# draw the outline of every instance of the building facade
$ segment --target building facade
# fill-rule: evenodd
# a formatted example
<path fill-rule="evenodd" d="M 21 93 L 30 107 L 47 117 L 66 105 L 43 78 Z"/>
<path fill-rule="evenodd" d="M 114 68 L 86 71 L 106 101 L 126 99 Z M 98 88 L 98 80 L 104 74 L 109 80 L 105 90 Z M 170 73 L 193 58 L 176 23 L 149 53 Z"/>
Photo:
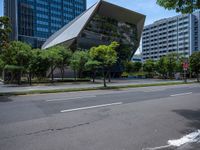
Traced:
<path fill-rule="evenodd" d="M 86 10 L 86 0 L 4 0 L 4 15 L 9 17 L 11 21 L 12 29 L 13 32 L 10 36 L 11 40 L 17 40 L 25 42 L 31 45 L 35 48 L 41 47 L 41 45 L 45 42 L 47 38 L 57 31 L 76 17 Z"/>
<path fill-rule="evenodd" d="M 169 18 L 164 19 L 157 21 L 152 24 L 145 26 L 144 29 L 142 37 L 142 57 L 144 61 L 148 59 L 158 60 L 161 57 L 173 52 L 174 53 L 178 53 L 188 57 L 195 51 L 196 51 L 200 50 L 200 12 L 194 12 L 193 14 L 187 15 L 181 15 Z"/>
<path fill-rule="evenodd" d="M 141 62 L 142 64 L 142 55 L 140 54 L 135 54 L 131 59 L 132 62 Z"/>
<path fill-rule="evenodd" d="M 88 49 L 94 46 L 97 46 L 101 44 L 109 44 L 113 41 L 117 41 L 122 46 L 130 48 L 133 55 L 137 49 L 139 45 L 145 19 L 145 15 L 126 9 L 103 0 L 101 0 L 92 6 L 79 16 L 74 19 L 73 21 L 66 25 L 54 34 L 43 44 L 42 48 L 45 49 L 56 45 L 63 44 L 68 47 L 78 49 Z"/>
<path fill-rule="evenodd" d="M 116 72 L 117 68 L 120 73 L 120 60 L 130 58 L 134 54 L 137 49 L 139 45 L 144 24 L 145 16 L 136 12 L 126 9 L 103 0 L 101 0 L 92 6 L 79 16 L 73 20 L 73 21 L 62 28 L 54 34 L 43 44 L 42 48 L 45 49 L 57 45 L 61 44 L 70 48 L 73 50 L 81 49 L 83 50 L 87 50 L 94 46 L 97 46 L 102 44 L 107 45 L 114 41 L 118 42 L 120 45 L 118 49 L 118 67 L 114 68 Z M 126 49 L 126 52 L 120 51 L 120 49 Z"/>

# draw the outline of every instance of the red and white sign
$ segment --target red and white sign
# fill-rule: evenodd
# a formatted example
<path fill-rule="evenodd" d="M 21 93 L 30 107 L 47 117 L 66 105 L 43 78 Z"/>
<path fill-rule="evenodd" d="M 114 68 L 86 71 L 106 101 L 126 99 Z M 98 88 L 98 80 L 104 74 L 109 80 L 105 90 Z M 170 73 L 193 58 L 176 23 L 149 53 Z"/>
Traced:
<path fill-rule="evenodd" d="M 189 66 L 189 63 L 188 62 L 184 62 L 183 64 L 183 68 L 184 70 L 188 70 Z"/>

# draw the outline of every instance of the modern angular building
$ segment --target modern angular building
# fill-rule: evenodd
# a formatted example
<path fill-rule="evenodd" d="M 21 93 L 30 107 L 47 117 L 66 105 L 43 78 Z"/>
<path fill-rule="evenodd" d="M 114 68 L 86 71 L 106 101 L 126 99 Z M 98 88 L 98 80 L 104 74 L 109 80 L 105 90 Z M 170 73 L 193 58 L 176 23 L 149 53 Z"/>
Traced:
<path fill-rule="evenodd" d="M 145 18 L 145 16 L 136 12 L 132 11 L 110 3 L 106 1 L 101 0 L 95 4 L 88 9 L 83 13 L 50 37 L 44 44 L 42 47 L 44 49 L 57 45 L 61 44 L 75 50 L 78 49 L 89 49 L 94 46 L 97 46 L 101 44 L 109 44 L 113 41 L 119 42 L 121 48 L 127 48 L 131 50 L 133 55 L 137 49 L 139 45 L 141 36 L 143 29 Z"/>
<path fill-rule="evenodd" d="M 66 24 L 82 13 L 82 12 L 86 10 L 86 0 L 4 0 L 4 15 L 9 17 L 11 21 L 12 27 L 12 31 L 11 37 L 10 35 L 11 40 L 17 40 L 21 41 L 26 42 L 32 45 L 34 48 L 39 47 L 45 42 L 47 38 L 57 31 Z"/>
<path fill-rule="evenodd" d="M 142 57 L 144 61 L 148 59 L 152 59 L 156 60 L 163 56 L 167 55 L 167 54 L 172 52 L 182 54 L 187 57 L 191 55 L 194 51 L 200 50 L 200 12 L 195 12 L 192 14 L 174 16 L 176 17 L 167 18 L 157 21 L 152 24 L 145 26 L 143 33 L 142 40 Z"/>

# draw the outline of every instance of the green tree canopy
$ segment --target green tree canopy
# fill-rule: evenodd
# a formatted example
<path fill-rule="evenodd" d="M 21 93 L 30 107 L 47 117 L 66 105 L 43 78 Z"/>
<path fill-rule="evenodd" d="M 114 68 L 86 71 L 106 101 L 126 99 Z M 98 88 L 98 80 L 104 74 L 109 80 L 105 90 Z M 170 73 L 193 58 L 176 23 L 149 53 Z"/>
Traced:
<path fill-rule="evenodd" d="M 155 70 L 155 64 L 153 60 L 151 59 L 149 59 L 146 61 L 145 62 L 143 65 L 143 70 L 147 72 L 148 72 L 149 76 L 151 76 L 151 75 Z"/>
<path fill-rule="evenodd" d="M 11 29 L 10 21 L 8 17 L 4 16 L 2 17 L 0 17 L 0 51 L 4 50 L 8 47 L 9 39 L 9 34 L 10 34 L 12 30 Z"/>
<path fill-rule="evenodd" d="M 100 65 L 103 71 L 104 83 L 104 87 L 106 87 L 105 74 L 105 70 L 107 69 L 116 63 L 117 59 L 117 52 L 115 50 L 116 47 L 120 45 L 116 42 L 112 42 L 111 44 L 107 46 L 108 45 L 100 45 L 97 47 L 92 47 L 89 52 L 89 54 L 93 60 L 94 60 L 100 63 Z"/>
<path fill-rule="evenodd" d="M 184 14 L 187 13 L 191 13 L 196 10 L 199 9 L 200 9 L 200 0 L 157 0 L 157 4 L 158 4 L 163 7 L 169 10 L 176 10 L 176 12 L 180 12 Z"/>
<path fill-rule="evenodd" d="M 72 53 L 70 49 L 63 46 L 55 46 L 54 49 L 56 49 L 56 53 L 58 57 L 59 55 L 59 59 L 55 58 L 57 59 L 56 65 L 59 69 L 60 68 L 62 79 L 63 81 L 64 75 L 64 71 L 66 66 L 70 64 L 70 60 L 72 55 Z"/>
<path fill-rule="evenodd" d="M 132 46 L 128 45 L 119 45 L 118 49 L 117 47 L 116 50 L 118 57 L 118 61 L 122 63 L 126 62 L 126 61 L 130 60 L 130 58 L 132 54 Z"/>
<path fill-rule="evenodd" d="M 55 46 L 53 47 L 51 47 L 45 50 L 43 56 L 50 64 L 50 70 L 52 71 L 50 71 L 52 82 L 54 79 L 54 71 L 57 66 L 59 63 L 60 62 L 62 61 L 62 54 L 61 56 L 59 47 Z"/>
<path fill-rule="evenodd" d="M 1 57 L 4 63 L 4 65 L 8 68 L 3 68 L 6 70 L 12 71 L 12 74 L 10 79 L 9 80 L 10 83 L 14 82 L 14 80 L 17 80 L 19 85 L 21 82 L 21 77 L 24 72 L 26 72 L 29 65 L 29 63 L 31 56 L 31 48 L 28 44 L 18 41 L 13 41 L 11 42 L 10 42 L 7 48 L 3 49 L 2 54 L 1 52 Z M 17 68 L 19 70 L 16 72 Z M 19 68 L 23 68 L 24 69 L 19 69 Z M 6 72 L 5 73 L 6 75 Z"/>
<path fill-rule="evenodd" d="M 18 41 L 13 41 L 12 43 L 11 41 L 7 49 L 5 49 L 2 53 L 2 58 L 5 64 L 8 65 L 16 65 L 20 66 L 27 67 L 29 60 L 31 56 L 31 48 L 28 44 Z"/>
<path fill-rule="evenodd" d="M 100 62 L 102 67 L 105 68 L 115 64 L 117 60 L 117 53 L 114 48 L 116 46 L 113 46 L 112 44 L 108 46 L 104 45 L 101 45 L 97 47 L 93 47 L 91 48 L 89 54 L 90 52 L 90 56 L 92 57 L 92 59 L 97 61 Z"/>
<path fill-rule="evenodd" d="M 167 62 L 166 60 L 166 62 L 167 70 L 169 74 L 169 77 L 172 78 L 173 77 L 173 73 L 176 71 L 178 58 L 179 56 L 175 53 L 169 53 L 166 57 Z"/>
<path fill-rule="evenodd" d="M 74 75 L 76 80 L 77 73 L 78 71 L 79 77 L 82 77 L 82 73 L 85 69 L 85 64 L 87 63 L 88 59 L 88 52 L 86 51 L 75 51 L 72 55 L 70 62 L 70 66 L 74 71 Z"/>
<path fill-rule="evenodd" d="M 162 57 L 157 61 L 156 66 L 158 73 L 160 73 L 164 78 L 167 74 L 167 58 L 166 57 Z"/>
<path fill-rule="evenodd" d="M 195 73 L 197 77 L 197 81 L 199 82 L 200 67 L 200 52 L 194 52 L 190 57 L 190 67 L 193 73 L 194 72 Z"/>
<path fill-rule="evenodd" d="M 93 74 L 92 78 L 93 76 L 93 82 L 95 82 L 96 72 L 100 67 L 100 62 L 95 60 L 89 59 L 85 65 L 86 70 L 92 72 Z"/>
<path fill-rule="evenodd" d="M 31 55 L 29 63 L 28 72 L 34 75 L 40 79 L 40 78 L 45 77 L 46 77 L 46 73 L 50 66 L 49 60 L 46 57 L 45 51 L 43 51 L 40 49 L 34 49 L 31 51 Z"/>
<path fill-rule="evenodd" d="M 0 73 L 2 71 L 4 67 L 4 63 L 2 59 L 1 58 L 0 56 Z"/>
<path fill-rule="evenodd" d="M 134 72 L 136 72 L 140 71 L 141 67 L 142 67 L 142 63 L 140 62 L 134 62 Z"/>
<path fill-rule="evenodd" d="M 125 71 L 129 73 L 133 72 L 137 72 L 140 71 L 141 67 L 142 67 L 142 63 L 141 62 L 137 62 L 127 61 L 129 62 L 125 62 L 124 67 L 125 65 Z"/>
<path fill-rule="evenodd" d="M 129 73 L 133 72 L 134 68 L 134 63 L 131 61 L 126 62 L 124 64 L 125 70 L 128 74 Z"/>
<path fill-rule="evenodd" d="M 101 63 L 95 60 L 93 60 L 89 59 L 85 65 L 86 70 L 91 71 L 95 70 L 99 68 Z"/>

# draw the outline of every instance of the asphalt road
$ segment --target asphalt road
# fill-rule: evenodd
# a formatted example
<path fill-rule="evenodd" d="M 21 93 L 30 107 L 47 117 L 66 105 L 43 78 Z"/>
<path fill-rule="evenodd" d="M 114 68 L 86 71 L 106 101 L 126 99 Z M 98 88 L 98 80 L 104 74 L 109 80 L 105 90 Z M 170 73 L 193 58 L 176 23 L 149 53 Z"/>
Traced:
<path fill-rule="evenodd" d="M 166 86 L 116 90 L 103 91 L 77 92 L 53 94 L 32 95 L 22 96 L 0 97 L 0 150 L 145 150 L 143 149 L 152 150 L 160 149 L 165 150 L 200 150 L 199 142 L 187 143 L 178 147 L 168 147 L 168 140 L 178 139 L 190 133 L 200 129 L 200 84 L 191 84 L 189 85 Z"/>

